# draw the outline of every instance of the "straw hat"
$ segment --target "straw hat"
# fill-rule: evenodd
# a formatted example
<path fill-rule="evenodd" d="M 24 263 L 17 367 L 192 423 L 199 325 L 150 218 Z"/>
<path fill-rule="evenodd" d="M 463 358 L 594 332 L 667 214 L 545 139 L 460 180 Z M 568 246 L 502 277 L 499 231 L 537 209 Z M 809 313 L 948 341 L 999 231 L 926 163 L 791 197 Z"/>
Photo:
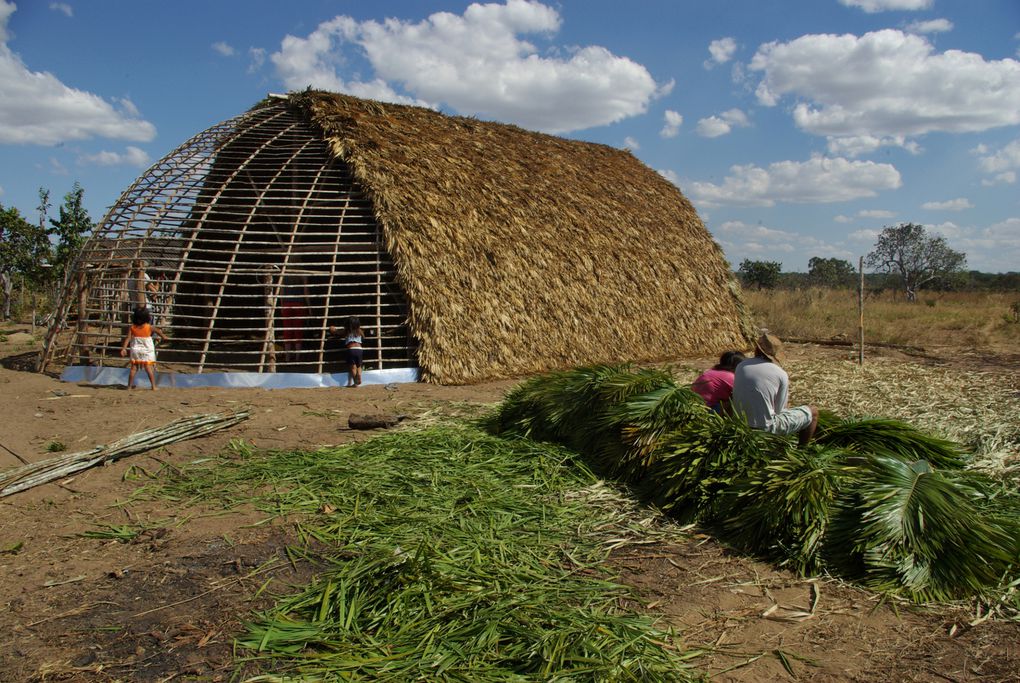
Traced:
<path fill-rule="evenodd" d="M 786 358 L 782 342 L 778 337 L 770 334 L 764 334 L 756 341 L 756 350 L 767 357 L 771 361 L 781 366 L 785 363 Z"/>

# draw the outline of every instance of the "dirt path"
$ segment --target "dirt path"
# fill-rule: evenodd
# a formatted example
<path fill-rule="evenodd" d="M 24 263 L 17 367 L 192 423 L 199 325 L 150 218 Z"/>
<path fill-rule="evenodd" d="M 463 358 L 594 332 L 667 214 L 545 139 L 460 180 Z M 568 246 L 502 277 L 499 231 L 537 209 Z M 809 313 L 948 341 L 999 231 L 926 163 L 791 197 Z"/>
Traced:
<path fill-rule="evenodd" d="M 259 601 L 251 597 L 270 579 L 280 587 L 314 570 L 282 561 L 282 549 L 294 540 L 286 524 L 251 526 L 259 517 L 252 512 L 185 509 L 167 501 L 129 501 L 147 473 L 221 451 L 235 438 L 269 449 L 303 449 L 367 438 L 372 434 L 345 428 L 351 413 L 407 414 L 414 417 L 465 412 L 482 403 L 496 403 L 513 381 L 457 388 L 426 385 L 366 386 L 356 389 L 275 390 L 213 389 L 135 391 L 64 384 L 48 376 L 0 368 L 0 444 L 31 462 L 51 456 L 46 447 L 78 451 L 189 415 L 247 408 L 253 414 L 248 422 L 220 433 L 170 446 L 0 500 L 0 625 L 7 637 L 0 644 L 0 681 L 228 680 L 232 671 L 232 637 Z M 611 559 L 624 582 L 637 588 L 635 607 L 651 609 L 679 631 L 687 646 L 709 651 L 697 662 L 721 681 L 805 680 L 820 681 L 1020 681 L 1020 625 L 989 622 L 969 627 L 973 614 L 881 605 L 874 595 L 831 581 L 807 581 L 730 552 L 709 538 L 695 534 L 682 543 L 622 551 Z M 80 536 L 87 531 L 141 523 L 152 528 L 129 543 Z M 26 352 L 25 339 L 0 343 L 0 360 Z M 20 463 L 0 447 L 0 470 Z"/>

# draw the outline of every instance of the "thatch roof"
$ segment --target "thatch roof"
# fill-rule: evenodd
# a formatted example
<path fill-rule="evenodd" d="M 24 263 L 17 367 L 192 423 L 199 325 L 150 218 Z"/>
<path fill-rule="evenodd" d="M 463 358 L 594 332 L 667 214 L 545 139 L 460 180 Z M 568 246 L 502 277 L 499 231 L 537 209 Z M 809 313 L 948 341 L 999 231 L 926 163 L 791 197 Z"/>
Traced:
<path fill-rule="evenodd" d="M 749 327 L 729 266 L 694 209 L 676 187 L 624 150 L 522 130 L 518 127 L 441 114 L 424 108 L 379 103 L 336 94 L 311 91 L 288 96 L 288 104 L 307 113 L 370 195 L 409 302 L 410 329 L 419 342 L 419 363 L 426 381 L 465 383 L 601 361 L 652 361 L 746 347 Z"/>

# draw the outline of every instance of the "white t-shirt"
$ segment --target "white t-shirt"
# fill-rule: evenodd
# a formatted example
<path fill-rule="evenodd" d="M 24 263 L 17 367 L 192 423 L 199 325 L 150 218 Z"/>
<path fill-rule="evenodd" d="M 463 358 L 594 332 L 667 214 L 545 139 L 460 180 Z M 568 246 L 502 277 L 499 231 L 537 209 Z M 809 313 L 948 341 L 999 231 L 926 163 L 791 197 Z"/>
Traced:
<path fill-rule="evenodd" d="M 785 409 L 788 399 L 789 380 L 788 375 L 780 366 L 764 358 L 755 357 L 739 363 L 734 374 L 734 385 L 731 405 L 735 413 L 744 415 L 752 428 L 767 429 L 777 413 Z"/>

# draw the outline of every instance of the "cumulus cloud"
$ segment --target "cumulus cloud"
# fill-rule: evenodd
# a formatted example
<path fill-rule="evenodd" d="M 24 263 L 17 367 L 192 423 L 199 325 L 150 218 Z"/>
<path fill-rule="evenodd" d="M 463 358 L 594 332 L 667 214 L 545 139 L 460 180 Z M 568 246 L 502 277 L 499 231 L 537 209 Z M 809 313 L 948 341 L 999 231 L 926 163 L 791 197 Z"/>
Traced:
<path fill-rule="evenodd" d="M 978 226 L 961 226 L 948 222 L 930 227 L 933 231 L 946 237 L 952 248 L 962 251 L 966 254 L 969 267 L 986 272 L 1003 272 L 1016 270 L 1016 265 L 1020 260 L 1020 217 L 1011 217 L 984 227 Z"/>
<path fill-rule="evenodd" d="M 60 2 L 53 2 L 49 4 L 49 9 L 63 13 L 66 17 L 73 17 L 73 8 L 69 4 Z"/>
<path fill-rule="evenodd" d="M 711 58 L 704 62 L 704 68 L 709 69 L 716 65 L 725 63 L 731 60 L 736 51 L 737 47 L 735 39 L 731 37 L 726 37 L 711 41 L 708 48 Z"/>
<path fill-rule="evenodd" d="M 624 147 L 633 151 L 636 151 L 640 149 L 640 145 L 638 141 L 634 138 L 630 136 L 626 136 L 624 140 Z"/>
<path fill-rule="evenodd" d="M 683 116 L 677 112 L 672 110 L 666 110 L 664 114 L 664 125 L 659 134 L 664 138 L 671 138 L 676 137 L 683 122 Z"/>
<path fill-rule="evenodd" d="M 924 37 L 890 29 L 862 35 L 807 35 L 785 43 L 773 42 L 762 45 L 751 60 L 750 69 L 763 74 L 755 92 L 761 105 L 774 106 L 787 94 L 799 101 L 792 109 L 796 125 L 811 134 L 832 136 L 872 136 L 877 137 L 914 136 L 932 132 L 974 132 L 1020 123 L 1020 63 L 1011 59 L 986 61 L 981 55 L 954 50 L 938 53 Z"/>
<path fill-rule="evenodd" d="M 833 218 L 835 223 L 846 224 L 851 223 L 855 220 L 851 217 L 843 215 L 838 215 Z"/>
<path fill-rule="evenodd" d="M 982 171 L 992 176 L 988 179 L 983 180 L 983 185 L 1011 184 L 1016 181 L 1016 172 L 1020 167 L 1020 137 L 1008 143 L 999 150 L 993 151 L 984 145 L 980 145 L 971 151 L 979 156 L 979 165 Z"/>
<path fill-rule="evenodd" d="M 827 151 L 834 156 L 845 156 L 856 157 L 872 153 L 877 150 L 884 147 L 896 147 L 901 148 L 915 155 L 919 154 L 922 150 L 919 144 L 902 136 L 892 136 L 880 137 L 869 135 L 862 135 L 858 136 L 844 136 L 838 137 L 828 136 L 827 141 Z"/>
<path fill-rule="evenodd" d="M 722 184 L 692 182 L 687 189 L 688 195 L 695 201 L 710 206 L 727 205 L 750 206 L 772 206 L 778 203 L 827 203 L 876 196 L 879 191 L 899 188 L 902 183 L 900 173 L 890 164 L 816 156 L 804 162 L 790 161 L 775 162 L 766 168 L 750 165 L 734 165 Z"/>
<path fill-rule="evenodd" d="M 784 262 L 784 267 L 803 268 L 811 256 L 849 258 L 853 255 L 840 244 L 830 244 L 809 234 L 769 227 L 762 224 L 751 224 L 740 221 L 727 221 L 716 227 L 710 227 L 712 234 L 723 248 L 728 259 L 733 263 L 738 263 L 745 258 L 778 260 Z"/>
<path fill-rule="evenodd" d="M 957 198 L 952 200 L 940 201 L 934 201 L 923 203 L 920 208 L 927 210 L 958 211 L 973 208 L 973 204 L 966 198 Z"/>
<path fill-rule="evenodd" d="M 213 42 L 211 46 L 213 50 L 222 56 L 229 57 L 234 55 L 236 51 L 231 45 L 223 41 Z"/>
<path fill-rule="evenodd" d="M 856 215 L 862 218 L 873 219 L 886 219 L 895 216 L 894 212 L 886 210 L 861 210 Z"/>
<path fill-rule="evenodd" d="M 679 175 L 675 172 L 671 170 L 667 169 L 662 169 L 657 171 L 659 174 L 670 182 L 678 187 L 680 186 L 680 180 Z"/>
<path fill-rule="evenodd" d="M 954 27 L 953 23 L 949 20 L 940 18 L 932 20 L 911 22 L 906 28 L 908 32 L 921 34 L 940 33 L 952 31 Z"/>
<path fill-rule="evenodd" d="M 876 229 L 861 229 L 848 234 L 847 239 L 854 243 L 875 243 L 881 231 Z"/>
<path fill-rule="evenodd" d="M 1016 183 L 1017 177 L 1017 173 L 1013 171 L 1007 171 L 993 175 L 991 178 L 983 179 L 981 184 L 984 186 L 991 186 Z"/>
<path fill-rule="evenodd" d="M 266 56 L 266 49 L 251 47 L 248 52 L 249 58 L 249 65 L 247 70 L 250 75 L 260 70 L 265 62 Z"/>
<path fill-rule="evenodd" d="M 742 110 L 734 108 L 722 113 L 717 116 L 712 116 L 699 120 L 696 129 L 698 134 L 703 137 L 712 138 L 721 136 L 730 133 L 734 127 L 746 127 L 750 125 L 747 117 Z"/>
<path fill-rule="evenodd" d="M 302 89 L 309 85 L 387 101 L 444 104 L 461 113 L 496 119 L 556 134 L 608 124 L 645 112 L 651 100 L 671 90 L 673 81 L 658 86 L 645 67 L 599 46 L 564 47 L 542 52 L 522 35 L 552 38 L 560 28 L 561 19 L 556 10 L 533 0 L 507 0 L 505 4 L 472 4 L 460 15 L 440 11 L 417 23 L 396 19 L 360 21 L 340 15 L 319 25 L 308 37 L 285 36 L 279 51 L 270 56 L 279 77 L 289 89 Z M 372 69 L 374 78 L 342 78 L 337 70 L 353 57 L 365 58 Z"/>
<path fill-rule="evenodd" d="M 887 11 L 913 11 L 929 9 L 932 6 L 933 0 L 840 0 L 840 3 L 848 7 L 855 7 L 861 9 L 867 13 L 875 13 Z"/>
<path fill-rule="evenodd" d="M 83 155 L 78 158 L 78 164 L 83 165 L 114 166 L 126 165 L 140 167 L 144 167 L 148 166 L 150 159 L 148 154 L 139 148 L 134 146 L 127 146 L 123 153 L 108 151 L 103 151 L 90 155 Z"/>
<path fill-rule="evenodd" d="M 124 99 L 113 104 L 97 95 L 64 85 L 57 77 L 47 72 L 32 72 L 8 46 L 7 23 L 16 6 L 5 0 L 0 0 L 0 143 L 53 145 L 65 141 L 101 137 L 137 141 L 150 141 L 155 135 L 155 126 L 141 118 L 133 104 Z"/>

